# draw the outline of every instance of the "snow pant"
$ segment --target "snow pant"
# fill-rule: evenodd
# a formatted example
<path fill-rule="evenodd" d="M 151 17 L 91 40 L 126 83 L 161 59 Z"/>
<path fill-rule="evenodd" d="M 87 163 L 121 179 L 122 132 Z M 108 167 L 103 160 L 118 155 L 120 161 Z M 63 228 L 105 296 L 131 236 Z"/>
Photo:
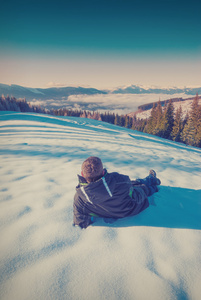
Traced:
<path fill-rule="evenodd" d="M 148 197 L 152 195 L 156 192 L 158 192 L 158 189 L 156 183 L 156 179 L 152 176 L 147 176 L 146 178 L 142 179 L 138 179 L 134 181 L 130 181 L 132 182 L 133 191 L 132 189 L 132 198 L 135 203 L 136 203 L 136 207 L 134 213 L 130 216 L 138 214 L 150 206 L 149 205 Z M 106 223 L 112 223 L 116 221 L 118 219 L 114 218 L 103 218 Z M 91 217 L 91 219 L 92 223 L 96 221 L 97 218 L 95 217 Z"/>
<path fill-rule="evenodd" d="M 156 192 L 158 192 L 158 188 L 156 184 L 156 178 L 154 178 L 154 177 L 150 175 L 143 179 L 137 179 L 133 181 L 132 182 L 133 187 L 134 191 L 134 195 L 138 198 L 140 199 L 146 195 L 146 196 L 150 196 L 154 194 Z"/>

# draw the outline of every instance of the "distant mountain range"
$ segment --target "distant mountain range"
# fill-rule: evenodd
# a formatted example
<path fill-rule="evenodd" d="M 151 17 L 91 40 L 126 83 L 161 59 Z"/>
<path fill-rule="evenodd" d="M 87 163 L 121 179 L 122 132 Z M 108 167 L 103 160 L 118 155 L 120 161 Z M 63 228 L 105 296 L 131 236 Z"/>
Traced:
<path fill-rule="evenodd" d="M 167 88 L 149 87 L 145 87 L 136 85 L 132 85 L 125 87 L 118 88 L 111 90 L 101 90 L 93 88 L 75 87 L 64 87 L 42 88 L 30 88 L 12 84 L 13 85 L 0 84 L 0 95 L 8 96 L 13 96 L 17 98 L 26 98 L 27 101 L 30 101 L 34 99 L 41 100 L 53 99 L 55 100 L 62 99 L 67 99 L 71 95 L 84 95 L 107 94 L 166 94 L 171 95 L 175 94 L 184 93 L 187 95 L 196 95 L 196 93 L 201 94 L 201 87 L 197 87 L 187 88 L 188 87 L 181 88 L 175 87 Z"/>
<path fill-rule="evenodd" d="M 43 100 L 53 99 L 56 100 L 63 98 L 68 98 L 68 96 L 73 95 L 80 95 L 84 94 L 86 95 L 103 94 L 107 94 L 107 92 L 106 91 L 102 91 L 94 88 L 72 87 L 65 87 L 42 88 L 34 88 L 24 87 L 17 85 L 10 85 L 0 84 L 0 95 L 8 96 L 6 95 L 12 96 L 18 98 L 26 98 L 26 100 L 30 101 L 34 99 Z"/>
<path fill-rule="evenodd" d="M 113 92 L 113 93 L 118 94 L 166 94 L 170 95 L 184 93 L 188 95 L 196 95 L 196 93 L 201 94 L 201 87 L 185 87 L 181 88 L 175 87 L 164 88 L 160 87 L 147 87 L 135 85 L 131 85 L 126 87 L 115 89 Z"/>

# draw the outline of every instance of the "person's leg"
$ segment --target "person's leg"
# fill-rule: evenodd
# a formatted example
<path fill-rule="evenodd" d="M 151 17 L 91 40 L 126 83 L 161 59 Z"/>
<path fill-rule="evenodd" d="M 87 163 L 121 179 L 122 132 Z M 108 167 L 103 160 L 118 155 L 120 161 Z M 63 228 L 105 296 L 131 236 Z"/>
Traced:
<path fill-rule="evenodd" d="M 150 175 L 145 178 L 143 179 L 136 179 L 135 182 L 138 182 L 140 184 L 144 184 L 148 186 L 153 186 L 153 185 L 157 186 L 155 185 L 160 185 L 160 181 L 159 179 L 154 177 Z"/>
<path fill-rule="evenodd" d="M 153 182 L 150 182 L 149 178 L 144 178 L 146 179 L 137 179 L 137 180 L 139 184 L 140 185 L 135 185 L 134 187 L 145 185 L 147 188 L 149 192 L 148 191 L 148 196 L 150 196 L 154 194 L 156 192 L 158 192 L 158 188 L 157 185 L 153 184 L 151 183 Z"/>
<path fill-rule="evenodd" d="M 149 174 L 146 178 L 142 179 L 137 179 L 133 181 L 132 182 L 132 183 L 134 187 L 140 185 L 145 185 L 148 189 L 149 191 L 148 196 L 150 196 L 154 194 L 156 192 L 158 192 L 158 188 L 157 185 L 160 185 L 161 182 L 160 181 L 156 176 L 156 172 L 154 170 L 150 170 Z"/>
<path fill-rule="evenodd" d="M 148 187 L 145 185 L 138 184 L 138 185 L 133 186 L 132 196 L 133 202 L 134 200 L 135 206 L 134 215 L 139 213 L 148 207 L 149 207 L 149 203 L 148 198 L 150 192 Z"/>
<path fill-rule="evenodd" d="M 147 185 L 148 186 L 156 185 L 160 185 L 161 183 L 161 182 L 156 176 L 156 172 L 154 170 L 150 170 L 149 173 L 149 175 L 143 179 L 136 179 L 134 182 Z"/>
<path fill-rule="evenodd" d="M 134 199 L 137 204 L 143 203 L 145 199 L 149 196 L 150 192 L 148 186 L 147 186 L 143 184 L 140 184 L 133 186 L 132 198 Z"/>

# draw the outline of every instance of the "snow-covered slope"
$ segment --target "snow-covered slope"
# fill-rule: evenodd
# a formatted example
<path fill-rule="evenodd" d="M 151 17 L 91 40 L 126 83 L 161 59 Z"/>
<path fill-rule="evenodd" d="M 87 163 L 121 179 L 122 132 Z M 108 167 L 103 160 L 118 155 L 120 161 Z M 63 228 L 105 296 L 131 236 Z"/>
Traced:
<path fill-rule="evenodd" d="M 187 115 L 187 113 L 189 114 L 191 110 L 192 106 L 193 99 L 191 100 L 187 100 L 179 102 L 173 102 L 174 110 L 176 114 L 176 111 L 181 105 L 183 118 Z M 151 109 L 140 112 L 134 113 L 129 113 L 128 115 L 132 117 L 132 116 L 136 115 L 137 118 L 141 119 L 145 119 L 150 117 L 152 108 Z M 199 104 L 201 104 L 201 98 L 199 101 Z"/>
<path fill-rule="evenodd" d="M 0 300 L 66 299 L 70 300 L 83 299 L 122 299 L 155 299 L 186 299 L 199 300 L 201 292 L 201 252 L 201 150 L 126 129 L 93 120 L 67 117 L 60 118 L 51 116 L 5 112 L 1 112 L 0 132 L 1 140 L 0 152 L 1 156 L 0 175 L 0 234 L 1 238 L 0 249 L 1 272 L 0 281 Z M 77 177 L 82 161 L 91 155 L 100 156 L 109 172 L 116 171 L 129 175 L 132 179 L 146 176 L 150 168 L 154 168 L 162 182 L 160 190 L 152 200 L 153 205 L 136 217 L 122 219 L 110 225 L 106 224 L 101 220 L 84 230 L 72 226 L 73 211 L 72 207 Z"/>

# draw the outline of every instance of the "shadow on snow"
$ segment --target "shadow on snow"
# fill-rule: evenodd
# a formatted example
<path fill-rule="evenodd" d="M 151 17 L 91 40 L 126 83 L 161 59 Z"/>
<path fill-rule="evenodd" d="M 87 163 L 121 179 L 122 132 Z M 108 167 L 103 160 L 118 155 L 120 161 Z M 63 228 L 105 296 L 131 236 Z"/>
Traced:
<path fill-rule="evenodd" d="M 197 190 L 174 187 L 161 186 L 159 193 L 154 194 L 152 201 L 154 205 L 150 205 L 149 208 L 144 211 L 138 215 L 131 217 L 123 218 L 118 220 L 112 224 L 108 224 L 104 222 L 101 218 L 91 226 L 123 227 L 140 226 L 156 227 L 186 229 L 190 229 L 201 230 L 201 190 Z"/>

